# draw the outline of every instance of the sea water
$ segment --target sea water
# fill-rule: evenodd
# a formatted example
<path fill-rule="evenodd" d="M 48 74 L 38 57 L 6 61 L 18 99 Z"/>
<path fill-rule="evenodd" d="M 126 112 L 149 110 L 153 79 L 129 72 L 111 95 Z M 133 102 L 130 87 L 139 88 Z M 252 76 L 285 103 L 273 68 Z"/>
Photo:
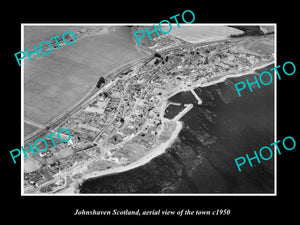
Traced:
<path fill-rule="evenodd" d="M 253 92 L 244 93 L 244 97 L 238 97 L 234 85 L 237 82 L 253 77 L 253 75 L 246 75 L 241 77 L 227 79 L 223 82 L 202 88 L 196 88 L 195 91 L 203 102 L 200 106 L 190 92 L 182 92 L 172 97 L 169 101 L 178 102 L 184 104 L 190 103 L 194 104 L 194 108 L 180 119 L 184 124 L 183 128 L 174 144 L 164 153 L 142 166 L 126 172 L 88 180 L 83 183 L 80 189 L 80 193 L 274 193 L 274 159 L 258 164 L 254 159 L 252 167 L 244 168 L 243 173 L 238 172 L 234 160 L 238 156 L 252 153 L 274 140 L 274 85 L 265 86 L 259 89 L 254 87 Z"/>

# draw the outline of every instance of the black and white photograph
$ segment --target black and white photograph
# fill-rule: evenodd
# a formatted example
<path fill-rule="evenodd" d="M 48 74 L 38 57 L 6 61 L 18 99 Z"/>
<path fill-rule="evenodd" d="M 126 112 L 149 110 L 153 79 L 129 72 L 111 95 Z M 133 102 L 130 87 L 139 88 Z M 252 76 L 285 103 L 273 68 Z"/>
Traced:
<path fill-rule="evenodd" d="M 267 5 L 253 2 L 223 3 L 211 2 L 194 4 L 174 3 L 165 5 L 147 2 L 130 2 L 107 4 L 87 2 L 69 2 L 48 4 L 47 8 L 29 3 L 8 7 L 3 18 L 2 46 L 3 64 L 6 69 L 3 74 L 1 102 L 4 133 L 2 156 L 4 219 L 21 218 L 21 223 L 72 223 L 119 224 L 129 223 L 208 224 L 275 223 L 279 221 L 297 221 L 298 209 L 297 175 L 298 171 L 297 128 L 299 110 L 297 106 L 297 82 L 298 50 L 296 28 L 297 14 L 295 5 L 287 3 Z"/>

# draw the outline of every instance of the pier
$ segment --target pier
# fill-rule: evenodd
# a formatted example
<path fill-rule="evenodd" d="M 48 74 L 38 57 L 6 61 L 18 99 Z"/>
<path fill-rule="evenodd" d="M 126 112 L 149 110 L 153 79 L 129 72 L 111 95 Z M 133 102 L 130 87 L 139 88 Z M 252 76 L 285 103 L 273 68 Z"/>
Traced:
<path fill-rule="evenodd" d="M 194 90 L 194 89 L 189 90 L 191 91 L 191 92 L 194 96 L 198 102 L 198 105 L 201 105 L 202 104 L 202 100 L 200 98 L 196 93 Z"/>
<path fill-rule="evenodd" d="M 168 102 L 165 108 L 166 108 L 170 105 L 181 106 L 181 103 L 170 101 L 168 101 Z"/>
<path fill-rule="evenodd" d="M 193 108 L 193 104 L 185 104 L 184 103 L 185 109 L 180 112 L 177 116 L 172 119 L 173 121 L 177 121 L 182 117 L 189 111 Z"/>

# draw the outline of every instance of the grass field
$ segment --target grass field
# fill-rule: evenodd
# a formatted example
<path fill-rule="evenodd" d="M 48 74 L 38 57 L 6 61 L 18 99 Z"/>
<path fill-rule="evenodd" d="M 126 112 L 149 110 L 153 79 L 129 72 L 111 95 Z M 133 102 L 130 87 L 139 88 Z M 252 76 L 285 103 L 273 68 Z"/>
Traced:
<path fill-rule="evenodd" d="M 56 50 L 47 55 L 41 55 L 41 58 L 33 57 L 33 61 L 26 60 L 24 73 L 25 81 L 24 98 L 25 118 L 41 124 L 45 124 L 71 106 L 87 93 L 91 88 L 95 86 L 100 75 L 103 76 L 110 71 L 123 64 L 138 58 L 142 58 L 146 54 L 137 50 L 135 40 L 129 28 L 125 27 L 107 27 L 97 34 L 89 36 L 76 40 L 74 44 Z M 48 27 L 44 27 L 43 29 L 48 29 Z"/>
<path fill-rule="evenodd" d="M 26 136 L 31 133 L 38 129 L 38 128 L 32 125 L 25 122 L 24 123 L 24 136 Z"/>
<path fill-rule="evenodd" d="M 187 25 L 181 24 L 179 29 L 176 24 L 172 25 L 172 29 L 169 34 L 188 42 L 195 43 L 197 43 L 209 41 L 215 41 L 224 39 L 228 37 L 232 34 L 238 34 L 243 33 L 243 31 L 233 28 L 225 26 L 199 25 L 195 24 Z"/>
<path fill-rule="evenodd" d="M 71 31 L 75 34 L 80 31 L 82 32 L 91 30 L 92 29 L 96 28 L 96 26 L 24 26 L 24 49 L 28 48 L 28 50 L 32 50 L 35 48 L 32 46 L 36 45 L 38 49 L 39 44 L 43 41 L 49 41 L 50 39 L 51 38 L 55 36 L 60 35 L 62 36 L 63 33 L 67 31 Z"/>
<path fill-rule="evenodd" d="M 273 32 L 275 31 L 275 26 L 260 26 L 260 28 L 264 33 Z"/>
<path fill-rule="evenodd" d="M 24 160 L 24 172 L 27 173 L 37 170 L 42 167 L 42 164 L 38 161 L 32 158 L 28 158 Z"/>

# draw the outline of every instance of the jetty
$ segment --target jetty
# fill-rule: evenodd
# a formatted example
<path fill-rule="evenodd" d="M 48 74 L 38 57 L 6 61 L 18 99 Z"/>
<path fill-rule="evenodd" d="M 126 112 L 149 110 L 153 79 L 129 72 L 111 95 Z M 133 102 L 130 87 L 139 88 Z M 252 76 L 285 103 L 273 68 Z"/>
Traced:
<path fill-rule="evenodd" d="M 184 103 L 185 109 L 180 112 L 177 116 L 172 119 L 173 121 L 177 121 L 182 117 L 189 111 L 193 108 L 193 104 L 185 104 Z"/>
<path fill-rule="evenodd" d="M 194 90 L 194 89 L 189 90 L 191 91 L 191 92 L 194 96 L 198 102 L 198 105 L 201 105 L 202 104 L 202 100 L 200 98 L 196 93 Z"/>

